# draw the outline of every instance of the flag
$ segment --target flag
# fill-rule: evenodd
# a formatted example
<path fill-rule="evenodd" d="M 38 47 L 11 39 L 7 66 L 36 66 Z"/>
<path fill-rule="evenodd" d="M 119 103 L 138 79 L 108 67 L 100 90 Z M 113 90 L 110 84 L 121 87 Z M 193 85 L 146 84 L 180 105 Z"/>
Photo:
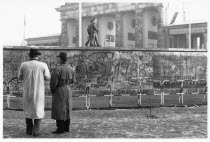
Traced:
<path fill-rule="evenodd" d="M 177 17 L 178 13 L 179 12 L 175 12 L 171 21 L 170 24 L 173 24 L 175 21 Z"/>

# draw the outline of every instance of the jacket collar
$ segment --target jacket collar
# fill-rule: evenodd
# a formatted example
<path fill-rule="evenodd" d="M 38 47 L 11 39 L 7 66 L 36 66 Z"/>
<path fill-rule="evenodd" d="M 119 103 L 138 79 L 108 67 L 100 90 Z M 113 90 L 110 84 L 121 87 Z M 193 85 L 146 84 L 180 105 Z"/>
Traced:
<path fill-rule="evenodd" d="M 31 58 L 30 61 L 33 60 L 37 60 L 35 61 L 39 60 L 35 58 Z"/>
<path fill-rule="evenodd" d="M 61 65 L 67 65 L 66 62 L 62 62 L 62 63 L 59 64 Z"/>

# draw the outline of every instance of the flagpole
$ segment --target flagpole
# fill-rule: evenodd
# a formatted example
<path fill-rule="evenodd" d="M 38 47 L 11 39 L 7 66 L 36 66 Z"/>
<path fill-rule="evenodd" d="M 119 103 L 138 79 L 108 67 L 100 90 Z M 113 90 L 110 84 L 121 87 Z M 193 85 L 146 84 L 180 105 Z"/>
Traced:
<path fill-rule="evenodd" d="M 167 22 L 168 10 L 169 4 L 168 0 L 167 1 L 167 2 L 165 10 L 165 26 L 167 26 Z"/>
<path fill-rule="evenodd" d="M 168 10 L 169 4 L 168 0 L 166 2 L 166 6 L 164 10 L 164 29 L 165 43 L 165 48 L 169 48 L 170 48 L 170 44 L 169 47 L 167 47 L 167 43 L 166 45 L 167 42 L 167 38 L 166 40 L 167 34 L 166 36 L 167 22 L 168 17 L 167 19 L 168 14 Z"/>
<path fill-rule="evenodd" d="M 24 15 L 24 29 L 23 42 L 23 46 L 27 45 L 25 43 L 25 32 L 26 24 L 25 13 Z"/>
<path fill-rule="evenodd" d="M 190 16 L 191 18 L 191 12 L 190 11 L 191 9 L 189 5 L 189 49 L 191 49 L 191 21 Z"/>
<path fill-rule="evenodd" d="M 24 15 L 24 19 L 23 23 L 24 21 L 23 25 L 24 23 L 23 28 L 23 37 L 22 46 L 26 46 L 26 40 L 25 42 L 26 36 L 26 19 L 25 6 L 25 0 L 23 1 Z"/>
<path fill-rule="evenodd" d="M 25 46 L 25 13 L 24 13 L 23 26 L 23 37 L 22 41 L 21 46 Z"/>
<path fill-rule="evenodd" d="M 79 2 L 79 47 L 83 46 L 82 45 L 82 4 L 83 3 Z"/>
<path fill-rule="evenodd" d="M 186 19 L 185 10 L 184 1 L 182 1 L 182 10 L 183 18 L 183 22 L 186 23 Z"/>

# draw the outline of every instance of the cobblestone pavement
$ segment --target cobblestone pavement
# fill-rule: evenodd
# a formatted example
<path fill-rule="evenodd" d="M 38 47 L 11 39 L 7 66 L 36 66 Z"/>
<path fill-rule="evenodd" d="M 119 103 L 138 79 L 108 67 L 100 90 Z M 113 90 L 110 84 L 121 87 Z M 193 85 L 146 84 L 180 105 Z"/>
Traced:
<path fill-rule="evenodd" d="M 41 121 L 41 135 L 36 138 L 207 138 L 207 106 L 203 106 L 199 107 L 172 107 L 152 108 L 151 116 L 149 109 L 126 109 L 104 110 L 78 110 L 73 111 L 72 119 L 71 124 L 71 129 L 69 133 L 57 134 L 52 134 L 50 133 L 56 129 L 55 120 L 50 119 L 51 112 L 46 110 L 45 114 L 45 118 Z M 3 138 L 33 138 L 35 137 L 25 135 L 25 125 L 24 116 L 22 111 L 4 110 L 3 113 Z"/>

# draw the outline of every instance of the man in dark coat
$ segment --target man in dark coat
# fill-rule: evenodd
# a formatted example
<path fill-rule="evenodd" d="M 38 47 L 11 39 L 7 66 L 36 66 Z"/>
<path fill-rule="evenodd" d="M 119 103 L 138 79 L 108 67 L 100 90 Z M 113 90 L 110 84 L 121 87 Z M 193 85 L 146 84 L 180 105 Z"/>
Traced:
<path fill-rule="evenodd" d="M 88 26 L 87 30 L 88 34 L 88 39 L 86 43 L 85 44 L 88 48 L 88 44 L 91 43 L 92 39 L 93 36 L 91 35 L 92 31 L 92 21 L 93 23 L 92 19 L 91 22 Z"/>
<path fill-rule="evenodd" d="M 67 132 L 69 132 L 70 123 L 72 110 L 72 93 L 71 84 L 73 84 L 75 80 L 74 78 L 75 78 L 73 69 L 68 65 L 66 63 L 67 57 L 67 53 L 65 52 L 60 52 L 59 56 L 57 56 L 59 60 L 60 65 L 57 66 L 52 72 L 51 76 L 50 87 L 52 95 L 52 113 L 51 118 L 55 120 L 56 120 L 57 130 L 51 133 L 58 133 L 56 134 Z"/>
<path fill-rule="evenodd" d="M 99 31 L 97 27 L 97 19 L 95 18 L 93 18 L 91 22 L 92 22 L 91 24 L 92 26 L 91 27 L 92 31 L 91 29 L 92 33 L 91 34 L 92 38 L 91 36 L 91 41 L 90 45 L 91 47 L 95 46 L 96 47 L 100 47 L 99 43 L 98 42 L 98 35 L 97 35 Z"/>

